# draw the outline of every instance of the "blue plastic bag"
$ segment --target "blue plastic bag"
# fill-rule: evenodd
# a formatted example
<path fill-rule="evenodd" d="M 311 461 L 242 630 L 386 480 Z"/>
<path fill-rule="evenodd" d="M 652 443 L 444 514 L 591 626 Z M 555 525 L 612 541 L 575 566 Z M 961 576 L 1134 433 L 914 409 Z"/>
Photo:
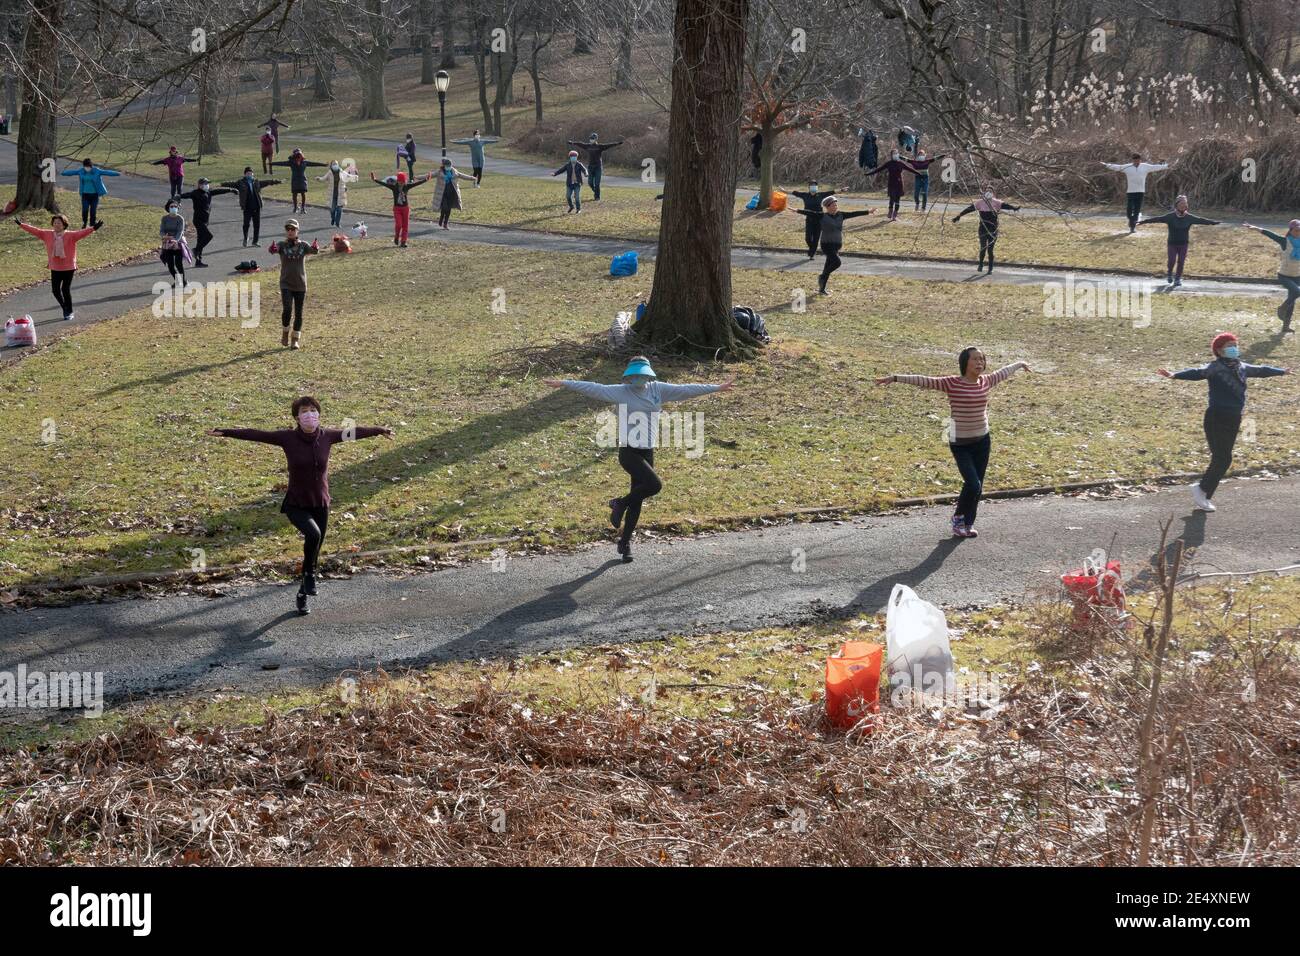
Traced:
<path fill-rule="evenodd" d="M 642 319 L 647 307 L 647 303 L 643 301 L 644 302 L 639 303 L 636 309 L 636 321 L 638 322 Z"/>
<path fill-rule="evenodd" d="M 637 274 L 638 264 L 638 252 L 630 251 L 613 257 L 610 268 L 610 275 L 615 276 L 630 276 Z"/>
<path fill-rule="evenodd" d="M 760 194 L 755 194 L 747 204 L 745 208 L 748 210 L 756 210 L 758 207 L 760 198 Z"/>

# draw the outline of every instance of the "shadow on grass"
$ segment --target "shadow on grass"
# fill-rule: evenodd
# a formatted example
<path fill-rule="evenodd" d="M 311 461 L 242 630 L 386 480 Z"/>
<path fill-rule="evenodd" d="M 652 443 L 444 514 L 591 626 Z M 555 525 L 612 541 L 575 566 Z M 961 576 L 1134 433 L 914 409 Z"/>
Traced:
<path fill-rule="evenodd" d="M 247 353 L 225 361 L 193 366 L 173 371 L 147 379 L 138 379 L 122 383 L 94 394 L 91 398 L 96 399 L 139 388 L 152 387 L 152 388 L 169 386 L 184 378 L 228 367 L 245 362 L 252 361 L 283 351 L 283 348 L 268 348 L 257 352 Z"/>

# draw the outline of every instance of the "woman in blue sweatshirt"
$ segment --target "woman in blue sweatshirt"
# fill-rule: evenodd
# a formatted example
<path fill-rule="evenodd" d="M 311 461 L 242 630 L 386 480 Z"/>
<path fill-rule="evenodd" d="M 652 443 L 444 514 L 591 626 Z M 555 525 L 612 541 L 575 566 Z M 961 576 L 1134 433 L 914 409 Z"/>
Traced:
<path fill-rule="evenodd" d="M 83 229 L 98 222 L 96 215 L 99 198 L 107 193 L 107 189 L 102 180 L 103 176 L 118 177 L 120 172 L 95 166 L 90 158 L 86 158 L 80 167 L 70 167 L 62 172 L 64 176 L 79 176 Z"/>
<path fill-rule="evenodd" d="M 1204 418 L 1204 430 L 1212 458 L 1202 478 L 1191 486 L 1195 508 L 1212 513 L 1216 508 L 1210 501 L 1231 463 L 1233 450 L 1241 423 L 1246 400 L 1247 379 L 1287 375 L 1289 368 L 1247 364 L 1240 359 L 1238 337 L 1232 333 L 1221 333 L 1213 339 L 1211 346 L 1215 360 L 1205 365 L 1172 372 L 1163 367 L 1156 372 L 1163 377 L 1181 380 L 1206 380 L 1209 384 L 1209 402 Z"/>
<path fill-rule="evenodd" d="M 631 486 L 627 495 L 610 500 L 610 523 L 616 529 L 622 528 L 617 549 L 624 563 L 632 561 L 630 542 L 639 518 L 643 500 L 662 491 L 662 482 L 654 470 L 654 449 L 657 445 L 659 416 L 664 402 L 687 399 L 733 388 L 734 379 L 721 384 L 692 384 L 672 385 L 660 382 L 645 356 L 634 356 L 625 370 L 622 384 L 603 384 L 577 380 L 545 380 L 545 384 L 557 388 L 569 388 L 587 397 L 617 404 L 619 415 L 619 464 L 631 477 Z"/>

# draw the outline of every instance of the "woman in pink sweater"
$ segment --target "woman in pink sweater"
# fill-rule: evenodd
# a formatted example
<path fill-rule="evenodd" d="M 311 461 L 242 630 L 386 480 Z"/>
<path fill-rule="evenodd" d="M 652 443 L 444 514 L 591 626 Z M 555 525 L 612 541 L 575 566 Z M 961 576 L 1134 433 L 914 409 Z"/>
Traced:
<path fill-rule="evenodd" d="M 69 221 L 61 212 L 52 215 L 50 229 L 44 229 L 13 219 L 20 228 L 43 241 L 47 251 L 48 266 L 50 270 L 52 291 L 63 312 L 63 318 L 68 321 L 74 320 L 71 285 L 76 269 L 76 245 L 78 241 L 101 228 L 104 223 L 98 222 L 91 227 L 74 230 L 68 229 Z"/>

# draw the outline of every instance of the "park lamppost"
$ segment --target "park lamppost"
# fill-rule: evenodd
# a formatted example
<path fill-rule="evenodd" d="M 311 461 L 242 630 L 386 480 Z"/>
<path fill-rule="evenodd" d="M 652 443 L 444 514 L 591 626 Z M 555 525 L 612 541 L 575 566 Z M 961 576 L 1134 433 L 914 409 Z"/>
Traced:
<path fill-rule="evenodd" d="M 441 134 L 441 154 L 443 159 L 447 158 L 445 120 L 445 99 L 450 80 L 450 74 L 445 70 L 439 70 L 435 77 L 435 85 L 439 99 Z"/>

